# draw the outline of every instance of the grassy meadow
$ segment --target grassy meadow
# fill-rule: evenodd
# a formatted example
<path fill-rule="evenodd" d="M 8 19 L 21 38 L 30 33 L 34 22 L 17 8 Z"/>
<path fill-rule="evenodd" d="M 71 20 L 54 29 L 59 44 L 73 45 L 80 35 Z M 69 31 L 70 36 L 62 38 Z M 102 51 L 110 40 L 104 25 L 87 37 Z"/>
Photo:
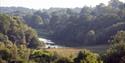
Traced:
<path fill-rule="evenodd" d="M 93 52 L 99 53 L 103 53 L 105 51 L 107 51 L 105 50 L 109 47 L 106 45 L 99 45 L 95 46 L 88 46 L 76 48 L 56 48 L 44 49 L 51 52 L 55 52 L 59 55 L 63 56 L 64 57 L 72 57 L 72 55 L 74 55 L 78 54 L 78 52 L 83 50 L 86 49 L 91 50 Z"/>

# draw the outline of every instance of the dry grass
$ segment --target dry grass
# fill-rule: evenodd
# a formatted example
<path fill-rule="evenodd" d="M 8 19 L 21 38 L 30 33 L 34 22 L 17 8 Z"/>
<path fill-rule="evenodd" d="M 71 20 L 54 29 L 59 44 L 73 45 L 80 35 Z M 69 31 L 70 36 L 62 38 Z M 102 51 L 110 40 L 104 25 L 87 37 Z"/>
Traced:
<path fill-rule="evenodd" d="M 46 50 L 51 52 L 55 52 L 59 55 L 60 55 L 64 57 L 73 57 L 71 56 L 77 55 L 77 53 L 82 50 L 84 49 L 80 49 L 70 48 L 54 48 L 52 49 L 46 49 Z"/>
<path fill-rule="evenodd" d="M 47 51 L 54 52 L 58 52 L 56 53 L 64 57 L 68 57 L 72 56 L 77 55 L 78 52 L 84 50 L 84 49 L 88 49 L 92 51 L 93 52 L 100 53 L 105 52 L 108 47 L 108 45 L 100 45 L 96 46 L 89 46 L 78 48 L 56 48 L 46 49 Z"/>

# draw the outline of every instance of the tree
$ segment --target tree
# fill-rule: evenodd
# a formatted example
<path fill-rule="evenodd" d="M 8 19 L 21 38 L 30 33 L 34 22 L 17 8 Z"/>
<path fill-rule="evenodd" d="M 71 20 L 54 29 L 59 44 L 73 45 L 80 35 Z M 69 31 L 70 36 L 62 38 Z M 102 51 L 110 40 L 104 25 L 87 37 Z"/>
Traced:
<path fill-rule="evenodd" d="M 116 34 L 111 42 L 110 48 L 107 50 L 107 53 L 105 57 L 105 62 L 108 63 L 125 63 L 125 31 L 121 31 Z"/>
<path fill-rule="evenodd" d="M 36 48 L 40 46 L 42 46 L 42 42 L 39 41 L 38 38 L 37 32 L 32 28 L 28 26 L 22 21 L 20 17 L 16 16 L 12 16 L 4 14 L 0 14 L 0 41 L 2 42 L 6 42 L 10 41 L 16 44 L 16 45 L 20 45 L 23 44 L 24 46 L 24 43 L 27 47 L 32 48 Z"/>

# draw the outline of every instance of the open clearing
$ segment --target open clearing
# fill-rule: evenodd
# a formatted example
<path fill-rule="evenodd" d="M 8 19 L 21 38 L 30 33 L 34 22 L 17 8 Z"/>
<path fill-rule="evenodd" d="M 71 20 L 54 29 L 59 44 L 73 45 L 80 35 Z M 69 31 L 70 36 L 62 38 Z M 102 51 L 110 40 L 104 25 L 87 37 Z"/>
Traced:
<path fill-rule="evenodd" d="M 106 45 L 100 45 L 96 46 L 89 46 L 77 48 L 54 48 L 46 49 L 47 51 L 54 52 L 58 52 L 56 53 L 64 57 L 69 57 L 73 55 L 77 55 L 78 52 L 84 50 L 84 49 L 88 49 L 92 51 L 93 52 L 102 52 L 107 51 L 105 50 L 109 47 Z"/>

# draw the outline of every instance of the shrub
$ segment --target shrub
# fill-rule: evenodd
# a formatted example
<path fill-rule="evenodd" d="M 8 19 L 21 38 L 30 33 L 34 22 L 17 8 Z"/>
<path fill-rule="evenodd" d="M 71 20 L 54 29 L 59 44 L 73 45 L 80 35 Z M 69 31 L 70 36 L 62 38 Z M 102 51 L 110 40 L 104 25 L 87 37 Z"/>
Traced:
<path fill-rule="evenodd" d="M 31 59 L 32 59 L 37 62 L 40 63 L 49 63 L 53 61 L 53 56 L 54 58 L 53 53 L 48 52 L 48 51 L 39 50 L 35 50 L 31 53 L 30 58 Z"/>
<path fill-rule="evenodd" d="M 63 57 L 58 59 L 53 63 L 74 63 L 72 62 L 71 61 L 69 58 Z"/>
<path fill-rule="evenodd" d="M 80 51 L 77 56 L 74 60 L 74 63 L 103 63 L 100 58 L 98 54 L 90 52 L 89 50 L 83 50 L 85 51 Z"/>

